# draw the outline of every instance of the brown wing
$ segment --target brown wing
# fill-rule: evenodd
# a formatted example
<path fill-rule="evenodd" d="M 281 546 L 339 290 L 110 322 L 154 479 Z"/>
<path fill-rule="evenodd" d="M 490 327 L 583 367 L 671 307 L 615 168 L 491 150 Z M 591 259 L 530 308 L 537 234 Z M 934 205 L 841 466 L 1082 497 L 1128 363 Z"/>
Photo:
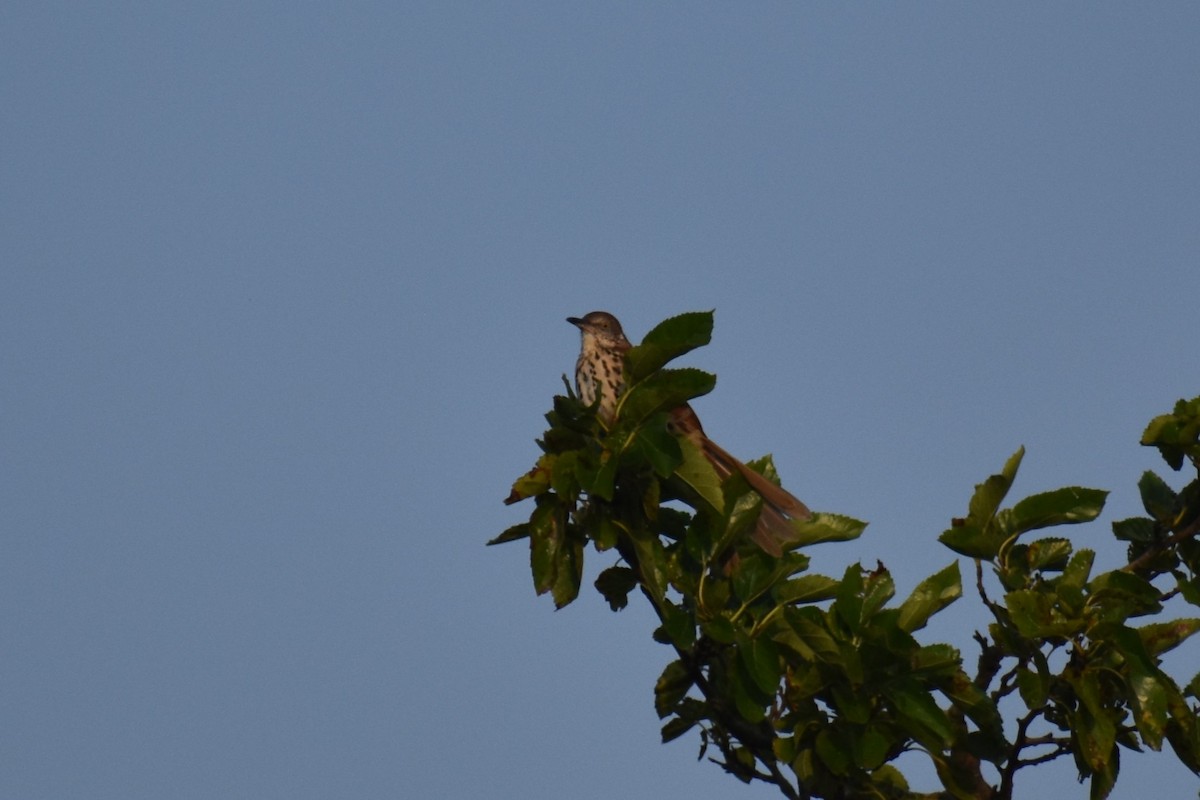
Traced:
<path fill-rule="evenodd" d="M 686 436 L 700 447 L 720 478 L 724 480 L 736 471 L 744 478 L 753 490 L 763 498 L 764 505 L 751 537 L 765 552 L 777 557 L 782 554 L 781 543 L 789 541 L 794 533 L 788 519 L 807 520 L 813 515 L 805 504 L 789 492 L 748 467 L 707 437 L 696 414 L 687 404 L 671 411 L 669 426 L 675 434 Z"/>

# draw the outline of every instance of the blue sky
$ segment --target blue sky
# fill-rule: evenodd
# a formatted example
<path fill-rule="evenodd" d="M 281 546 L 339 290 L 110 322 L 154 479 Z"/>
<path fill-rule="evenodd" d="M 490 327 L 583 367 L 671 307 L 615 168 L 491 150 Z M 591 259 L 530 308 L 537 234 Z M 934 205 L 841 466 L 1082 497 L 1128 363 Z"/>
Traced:
<path fill-rule="evenodd" d="M 649 639 L 650 614 L 638 604 L 615 616 L 592 589 L 563 612 L 532 594 L 525 547 L 482 544 L 529 512 L 499 502 L 534 458 L 545 412 L 579 346 L 565 316 L 612 310 L 634 338 L 678 311 L 716 308 L 715 342 L 686 360 L 719 375 L 717 391 L 695 404 L 712 438 L 746 458 L 772 451 L 787 486 L 813 507 L 871 521 L 862 540 L 814 550 L 815 568 L 836 576 L 853 560 L 887 563 L 902 593 L 953 559 L 935 540 L 983 479 L 1021 444 L 1029 448 L 1015 494 L 1077 484 L 1113 490 L 1103 520 L 1071 532 L 1111 567 L 1120 557 L 1107 524 L 1139 512 L 1135 481 L 1159 461 L 1137 443 L 1146 420 L 1196 391 L 1195 335 L 1200 237 L 1200 7 L 1193 4 L 477 4 L 43 3 L 10 6 L 0 27 L 0 261 L 0 442 L 2 705 L 0 796 L 16 798 L 640 797 L 759 798 L 774 796 L 697 762 L 694 738 L 660 746 L 651 688 L 669 654 Z M 1162 796 L 1191 796 L 1199 782 L 1169 756 L 1126 754 L 1115 798 L 1139 798 L 1150 779 Z M 1065 762 L 1017 777 L 1023 798 L 1086 797 Z M 968 595 L 926 632 L 975 656 L 968 631 L 987 622 Z M 1194 645 L 1175 660 L 1185 682 L 1198 662 Z"/>

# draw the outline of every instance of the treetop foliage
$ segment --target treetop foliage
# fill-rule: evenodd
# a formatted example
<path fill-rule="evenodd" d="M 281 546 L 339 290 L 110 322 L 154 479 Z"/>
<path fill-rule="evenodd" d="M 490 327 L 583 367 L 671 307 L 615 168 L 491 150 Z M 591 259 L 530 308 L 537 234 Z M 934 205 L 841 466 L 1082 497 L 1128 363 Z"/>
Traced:
<path fill-rule="evenodd" d="M 673 653 L 653 689 L 664 742 L 697 731 L 701 751 L 740 780 L 771 782 L 788 798 L 1012 798 L 1018 770 L 1069 755 L 1095 800 L 1108 796 L 1118 777 L 1121 750 L 1170 748 L 1186 767 L 1200 774 L 1200 724 L 1193 702 L 1200 697 L 1200 674 L 1182 686 L 1161 669 L 1161 656 L 1200 630 L 1200 618 L 1162 619 L 1172 597 L 1200 607 L 1200 478 L 1177 493 L 1151 471 L 1137 484 L 1147 516 L 1112 522 L 1113 535 L 1128 544 L 1128 563 L 1097 570 L 1094 550 L 1077 548 L 1057 529 L 1097 519 L 1108 493 L 1078 486 L 1046 491 L 1003 505 L 1025 453 L 1019 448 L 998 471 L 976 486 L 964 517 L 954 518 L 938 540 L 949 549 L 947 563 L 898 603 L 887 567 L 850 564 L 838 578 L 809 573 L 808 546 L 857 538 L 866 524 L 828 511 L 791 523 L 795 535 L 775 558 L 747 538 L 763 503 L 737 472 L 722 482 L 695 445 L 668 432 L 668 411 L 713 389 L 716 377 L 697 369 L 668 369 L 669 362 L 711 340 L 712 312 L 677 315 L 655 327 L 626 357 L 627 388 L 608 427 L 571 390 L 554 398 L 536 466 L 515 482 L 507 502 L 534 501 L 530 519 L 501 533 L 490 544 L 528 539 L 534 588 L 562 608 L 578 597 L 586 548 L 618 556 L 594 583 L 613 611 L 623 609 L 636 589 L 647 599 L 661 622 L 652 635 Z M 929 619 L 964 594 L 958 556 L 969 558 L 984 621 L 974 637 L 979 653 L 970 668 L 957 647 L 917 639 Z M 1152 420 L 1142 438 L 1175 470 L 1200 467 L 1200 397 Z M 930 759 L 943 786 L 931 795 L 914 792 L 893 761 L 912 750 Z M 748 466 L 778 484 L 769 455 Z"/>

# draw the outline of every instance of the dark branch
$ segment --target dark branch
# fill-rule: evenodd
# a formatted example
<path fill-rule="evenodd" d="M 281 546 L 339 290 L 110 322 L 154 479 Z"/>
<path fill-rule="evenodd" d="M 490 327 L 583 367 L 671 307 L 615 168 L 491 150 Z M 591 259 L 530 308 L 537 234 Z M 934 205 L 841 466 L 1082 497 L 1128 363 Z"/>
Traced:
<path fill-rule="evenodd" d="M 1198 517 L 1188 525 L 1165 540 L 1151 546 L 1138 557 L 1122 568 L 1125 572 L 1137 572 L 1143 568 L 1160 554 L 1185 540 L 1194 536 L 1200 532 L 1200 517 Z"/>

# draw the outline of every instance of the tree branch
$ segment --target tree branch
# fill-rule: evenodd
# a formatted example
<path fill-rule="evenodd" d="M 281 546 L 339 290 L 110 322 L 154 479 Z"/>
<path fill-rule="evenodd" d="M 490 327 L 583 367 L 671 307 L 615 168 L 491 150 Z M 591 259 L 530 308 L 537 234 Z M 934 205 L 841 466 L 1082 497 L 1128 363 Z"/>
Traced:
<path fill-rule="evenodd" d="M 1161 553 L 1177 545 L 1181 542 L 1200 533 L 1200 517 L 1197 517 L 1193 522 L 1163 541 L 1152 545 L 1142 554 L 1122 568 L 1123 571 L 1136 572 L 1143 568 Z"/>

